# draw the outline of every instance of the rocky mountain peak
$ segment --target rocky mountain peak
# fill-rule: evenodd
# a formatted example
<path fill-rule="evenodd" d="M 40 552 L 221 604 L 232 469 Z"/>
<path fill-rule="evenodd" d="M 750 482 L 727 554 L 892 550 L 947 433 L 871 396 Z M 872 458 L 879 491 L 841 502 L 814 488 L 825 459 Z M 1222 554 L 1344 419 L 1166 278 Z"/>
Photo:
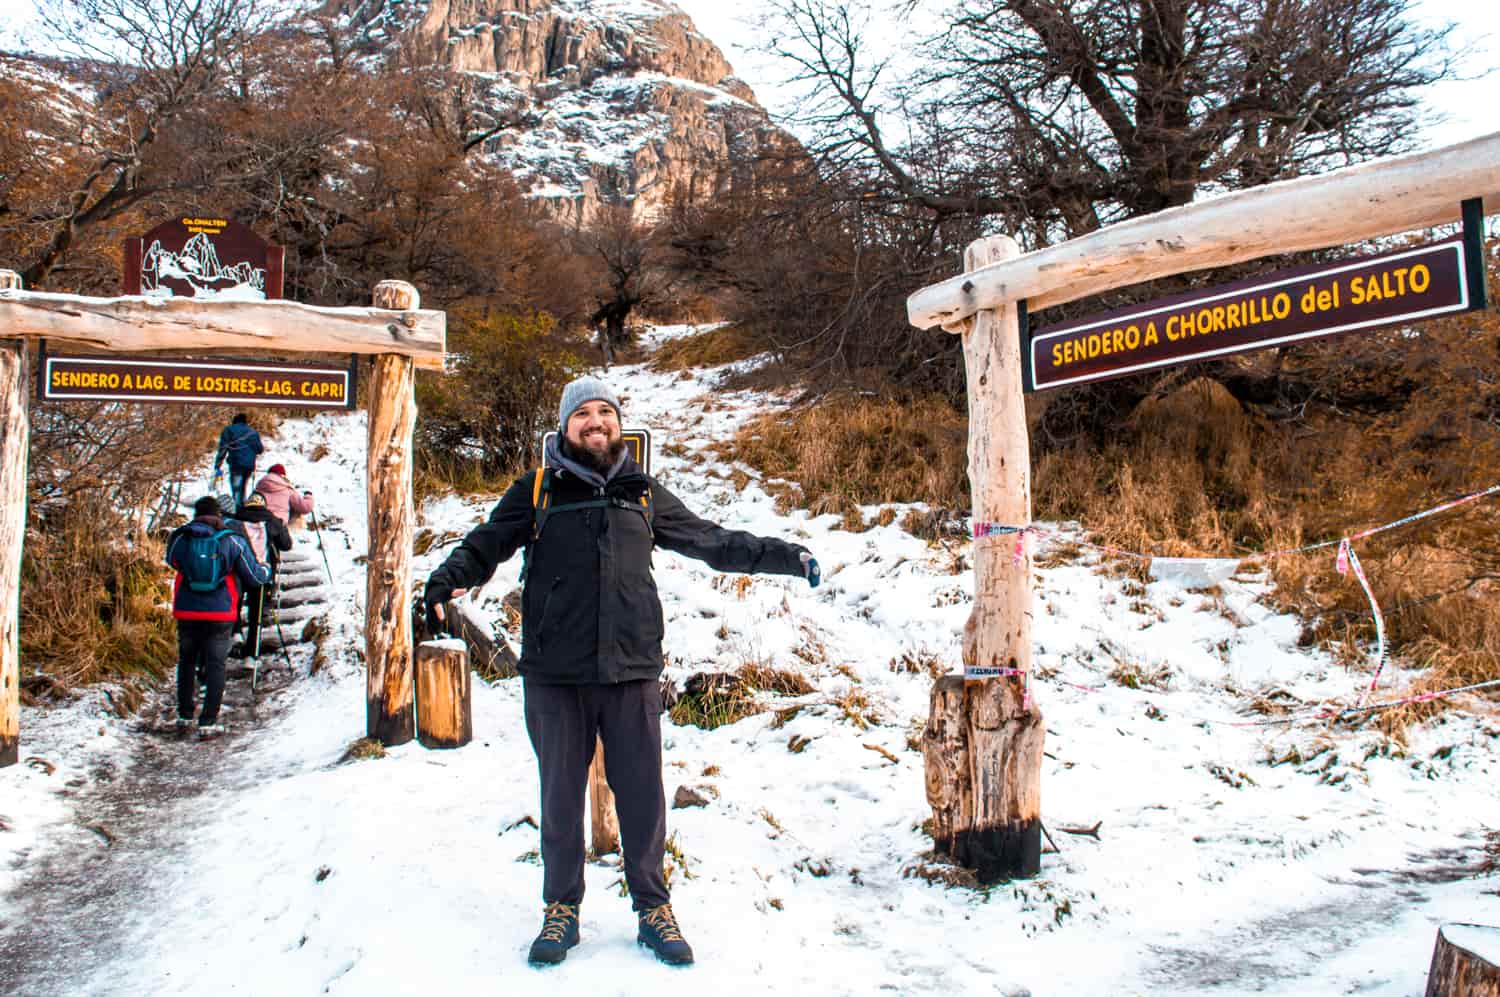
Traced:
<path fill-rule="evenodd" d="M 482 79 L 495 111 L 520 116 L 528 125 L 501 132 L 484 147 L 562 220 L 585 225 L 603 204 L 624 202 L 646 217 L 660 211 L 673 188 L 683 185 L 704 196 L 753 180 L 756 159 L 793 141 L 773 125 L 748 86 L 734 76 L 728 60 L 680 8 L 664 0 L 354 0 L 344 10 L 373 46 L 405 44 L 421 58 Z"/>

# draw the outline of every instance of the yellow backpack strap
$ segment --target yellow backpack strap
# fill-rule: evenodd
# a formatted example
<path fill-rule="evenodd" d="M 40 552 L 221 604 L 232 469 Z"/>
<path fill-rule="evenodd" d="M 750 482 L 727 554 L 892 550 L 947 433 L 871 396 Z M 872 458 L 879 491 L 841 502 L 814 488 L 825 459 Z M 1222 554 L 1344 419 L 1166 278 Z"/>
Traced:
<path fill-rule="evenodd" d="M 537 507 L 541 498 L 544 472 L 546 468 L 538 467 L 534 474 L 533 497 L 533 509 Z"/>

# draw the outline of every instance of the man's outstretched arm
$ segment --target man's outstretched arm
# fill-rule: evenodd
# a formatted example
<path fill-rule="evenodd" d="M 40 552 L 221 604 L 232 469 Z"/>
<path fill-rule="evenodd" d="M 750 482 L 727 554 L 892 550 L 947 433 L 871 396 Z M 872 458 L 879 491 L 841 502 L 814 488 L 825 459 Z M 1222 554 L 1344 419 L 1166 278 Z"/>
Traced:
<path fill-rule="evenodd" d="M 723 528 L 694 514 L 673 494 L 653 481 L 652 494 L 654 508 L 653 527 L 657 544 L 666 549 L 703 561 L 716 570 L 745 573 L 780 574 L 813 578 L 807 564 L 816 564 L 805 547 L 778 539 Z"/>
<path fill-rule="evenodd" d="M 488 520 L 471 531 L 451 554 L 429 577 L 423 596 L 430 628 L 435 633 L 441 630 L 443 621 L 440 607 L 456 594 L 485 582 L 491 577 L 498 565 L 509 559 L 529 538 L 533 522 L 531 499 L 532 475 L 526 475 L 511 486 L 493 510 Z"/>

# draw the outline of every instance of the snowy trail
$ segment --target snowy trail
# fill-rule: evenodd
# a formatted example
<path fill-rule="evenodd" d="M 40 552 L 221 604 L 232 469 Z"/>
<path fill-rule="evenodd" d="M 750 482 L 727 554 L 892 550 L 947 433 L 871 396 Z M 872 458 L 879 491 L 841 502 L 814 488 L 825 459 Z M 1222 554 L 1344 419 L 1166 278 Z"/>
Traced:
<path fill-rule="evenodd" d="M 78 800 L 74 831 L 59 849 L 47 853 L 14 889 L 21 901 L 0 941 L 0 993 L 46 997 L 114 991 L 91 989 L 88 983 L 116 964 L 128 963 L 133 955 L 132 931 L 145 919 L 169 931 L 173 921 L 192 914 L 181 902 L 198 872 L 180 860 L 196 837 L 215 833 L 223 800 L 269 774 L 245 765 L 256 735 L 273 723 L 281 708 L 278 686 L 284 688 L 286 677 L 263 668 L 258 695 L 252 697 L 247 677 L 226 684 L 225 718 L 241 736 L 198 744 L 191 735 L 179 735 L 157 719 L 132 724 L 134 756 L 121 766 L 97 765 L 90 774 L 90 787 Z M 175 714 L 173 693 L 164 689 L 153 696 L 148 716 Z"/>
<path fill-rule="evenodd" d="M 672 681 L 755 662 L 798 672 L 815 692 L 764 698 L 769 711 L 714 730 L 664 724 L 667 796 L 686 785 L 709 797 L 708 806 L 672 810 L 674 906 L 700 963 L 687 972 L 660 966 L 638 950 L 615 856 L 588 866 L 582 945 L 555 971 L 533 971 L 523 960 L 540 918 L 535 764 L 522 726 L 519 682 L 474 683 L 474 744 L 448 753 L 405 744 L 383 760 L 337 764 L 363 726 L 363 420 L 355 414 L 287 423 L 278 446 L 296 456 L 292 475 L 315 488 L 334 575 L 328 667 L 285 688 L 275 716 L 253 737 L 230 738 L 198 782 L 168 755 L 180 746 L 148 740 L 126 768 L 119 737 L 101 737 L 68 771 L 116 758 L 121 775 L 77 809 L 38 771 L 0 773 L 21 795 L 0 805 L 18 829 L 0 837 L 1 890 L 0 993 L 166 995 L 213 991 L 240 994 L 407 993 L 788 994 L 1420 994 L 1438 922 L 1500 922 L 1500 899 L 1487 872 L 1499 819 L 1500 718 L 1482 708 L 1436 719 L 1398 745 L 1367 729 L 1236 726 L 1256 698 L 1310 702 L 1352 695 L 1369 677 L 1296 645 L 1300 626 L 1263 605 L 1264 579 L 1242 575 L 1209 592 L 1115 577 L 1087 559 L 1061 559 L 1038 572 L 1034 632 L 1037 693 L 1048 727 L 1042 815 L 1060 846 L 1035 880 L 981 890 L 944 884 L 920 825 L 928 815 L 917 743 L 932 678 L 903 659 L 955 667 L 973 579 L 968 541 L 933 547 L 892 525 L 855 534 L 836 528 L 836 516 L 780 515 L 758 476 L 719 458 L 711 447 L 778 398 L 722 390 L 716 371 L 659 374 L 633 366 L 612 371 L 628 424 L 652 428 L 658 476 L 696 510 L 726 526 L 797 539 L 820 557 L 826 581 L 817 591 L 794 579 L 733 579 L 663 551 L 656 556 Z M 450 496 L 424 504 L 418 535 L 444 539 L 415 559 L 419 582 L 495 501 Z M 515 587 L 519 556 L 473 597 L 477 613 L 501 620 L 500 601 Z M 110 850 L 77 824 L 99 820 L 129 829 Z M 25 729 L 62 741 L 68 715 L 60 710 Z M 1102 821 L 1099 841 L 1060 832 Z"/>

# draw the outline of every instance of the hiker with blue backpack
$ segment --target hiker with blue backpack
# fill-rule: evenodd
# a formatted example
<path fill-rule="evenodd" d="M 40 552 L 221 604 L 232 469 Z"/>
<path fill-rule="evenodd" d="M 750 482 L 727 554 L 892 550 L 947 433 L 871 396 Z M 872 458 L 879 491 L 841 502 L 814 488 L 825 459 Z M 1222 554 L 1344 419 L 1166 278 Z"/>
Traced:
<path fill-rule="evenodd" d="M 225 680 L 225 665 L 241 592 L 252 586 L 264 586 L 270 582 L 269 572 L 258 563 L 245 537 L 225 525 L 218 500 L 205 496 L 194 504 L 194 519 L 173 531 L 167 542 L 165 560 L 177 573 L 173 590 L 173 615 L 177 625 L 179 649 L 177 680 L 177 728 L 185 732 L 193 723 L 197 688 L 201 680 L 206 687 L 202 711 L 196 719 L 200 738 L 225 732 L 219 719 Z"/>
<path fill-rule="evenodd" d="M 236 508 L 227 511 L 234 512 L 244 503 L 247 485 L 254 474 L 256 459 L 265 449 L 257 431 L 249 425 L 247 414 L 239 413 L 234 416 L 230 425 L 226 426 L 220 435 L 214 467 L 214 478 L 216 482 L 222 474 L 222 467 L 228 461 L 230 490 Z"/>
<path fill-rule="evenodd" d="M 471 531 L 428 581 L 423 595 L 428 629 L 438 635 L 448 627 L 443 606 L 452 598 L 488 580 L 498 566 L 524 547 L 521 671 L 526 728 L 539 764 L 544 921 L 528 953 L 532 964 L 559 964 L 579 941 L 579 911 L 584 889 L 584 793 L 597 738 L 602 741 L 607 781 L 615 794 L 625 878 L 638 919 L 638 941 L 666 963 L 682 965 L 695 960 L 673 914 L 663 868 L 666 838 L 661 734 L 664 616 L 652 574 L 652 550 L 659 547 L 703 561 L 716 570 L 798 576 L 818 585 L 818 563 L 805 548 L 777 539 L 729 530 L 700 518 L 635 463 L 623 444 L 618 398 L 603 382 L 587 376 L 565 386 L 559 409 L 559 433 L 545 447 L 544 466 L 514 482 L 484 524 Z"/>

